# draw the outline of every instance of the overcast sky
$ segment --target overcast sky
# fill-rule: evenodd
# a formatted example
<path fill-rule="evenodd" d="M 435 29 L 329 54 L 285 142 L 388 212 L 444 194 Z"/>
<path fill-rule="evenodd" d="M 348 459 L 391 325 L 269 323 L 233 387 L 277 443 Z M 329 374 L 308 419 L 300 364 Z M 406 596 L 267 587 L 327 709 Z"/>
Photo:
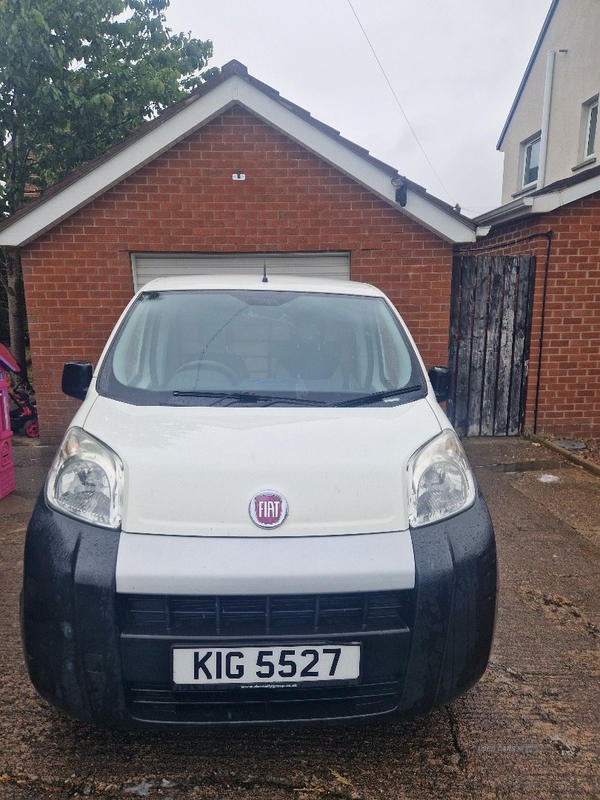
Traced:
<path fill-rule="evenodd" d="M 495 147 L 544 20 L 552 0 L 172 0 L 166 15 L 169 28 L 213 41 L 214 56 L 209 65 L 220 67 L 234 58 L 246 65 L 251 75 L 269 85 L 290 100 L 446 202 L 459 203 L 464 213 L 473 217 L 500 204 L 503 157 Z"/>

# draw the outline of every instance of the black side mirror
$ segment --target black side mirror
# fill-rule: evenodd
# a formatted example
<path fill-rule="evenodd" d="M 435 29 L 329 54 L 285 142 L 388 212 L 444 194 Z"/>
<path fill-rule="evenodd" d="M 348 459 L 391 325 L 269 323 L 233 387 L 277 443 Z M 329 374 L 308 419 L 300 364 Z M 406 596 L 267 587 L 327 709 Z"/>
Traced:
<path fill-rule="evenodd" d="M 450 370 L 446 367 L 435 366 L 430 368 L 428 372 L 428 376 L 432 385 L 435 395 L 437 401 L 440 402 L 447 400 L 450 394 L 450 381 L 451 375 Z"/>
<path fill-rule="evenodd" d="M 93 368 L 91 362 L 81 361 L 72 361 L 66 363 L 63 368 L 62 381 L 62 391 L 67 395 L 75 398 L 79 400 L 84 400 L 92 378 L 93 372 Z"/>

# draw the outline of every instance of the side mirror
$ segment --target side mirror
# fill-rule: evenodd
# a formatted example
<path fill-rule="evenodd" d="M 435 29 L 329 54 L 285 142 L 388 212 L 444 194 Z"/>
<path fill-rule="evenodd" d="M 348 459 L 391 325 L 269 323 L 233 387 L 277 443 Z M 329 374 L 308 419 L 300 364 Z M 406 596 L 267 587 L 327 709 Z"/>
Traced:
<path fill-rule="evenodd" d="M 63 368 L 62 381 L 62 391 L 67 395 L 75 398 L 79 400 L 84 400 L 92 378 L 93 372 L 92 363 L 84 361 L 72 361 L 66 363 Z"/>
<path fill-rule="evenodd" d="M 451 375 L 450 370 L 446 367 L 435 366 L 430 368 L 428 372 L 428 376 L 432 385 L 437 402 L 442 402 L 448 399 L 450 392 L 450 381 Z"/>

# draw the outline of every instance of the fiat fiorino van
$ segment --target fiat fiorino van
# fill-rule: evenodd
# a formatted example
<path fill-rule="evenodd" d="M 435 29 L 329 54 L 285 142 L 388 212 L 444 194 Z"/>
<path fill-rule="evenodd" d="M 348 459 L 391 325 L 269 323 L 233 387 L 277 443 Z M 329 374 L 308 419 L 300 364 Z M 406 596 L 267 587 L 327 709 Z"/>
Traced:
<path fill-rule="evenodd" d="M 434 386 L 397 311 L 380 290 L 356 282 L 254 276 L 157 279 L 138 292 L 120 319 L 93 373 L 90 363 L 72 362 L 64 367 L 63 391 L 83 400 L 56 455 L 27 531 L 22 599 L 22 627 L 27 666 L 34 686 L 45 699 L 75 718 L 113 727 L 175 726 L 328 721 L 423 714 L 474 686 L 486 668 L 493 632 L 496 595 L 496 548 L 489 515 L 457 436 L 437 401 Z M 446 370 L 432 373 L 442 400 Z"/>

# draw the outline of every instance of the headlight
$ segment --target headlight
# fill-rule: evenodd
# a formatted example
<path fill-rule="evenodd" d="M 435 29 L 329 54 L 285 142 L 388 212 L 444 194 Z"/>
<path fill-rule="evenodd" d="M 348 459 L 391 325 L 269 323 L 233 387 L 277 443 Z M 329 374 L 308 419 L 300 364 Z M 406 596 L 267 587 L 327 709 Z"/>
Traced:
<path fill-rule="evenodd" d="M 121 523 L 123 468 L 120 458 L 108 447 L 88 434 L 80 428 L 74 427 L 68 431 L 51 467 L 46 486 L 46 497 L 49 504 L 59 511 L 102 527 L 117 529 Z"/>
<path fill-rule="evenodd" d="M 474 478 L 459 440 L 454 431 L 445 430 L 414 455 L 409 463 L 409 524 L 413 527 L 423 526 L 457 514 L 472 505 L 476 494 Z"/>

